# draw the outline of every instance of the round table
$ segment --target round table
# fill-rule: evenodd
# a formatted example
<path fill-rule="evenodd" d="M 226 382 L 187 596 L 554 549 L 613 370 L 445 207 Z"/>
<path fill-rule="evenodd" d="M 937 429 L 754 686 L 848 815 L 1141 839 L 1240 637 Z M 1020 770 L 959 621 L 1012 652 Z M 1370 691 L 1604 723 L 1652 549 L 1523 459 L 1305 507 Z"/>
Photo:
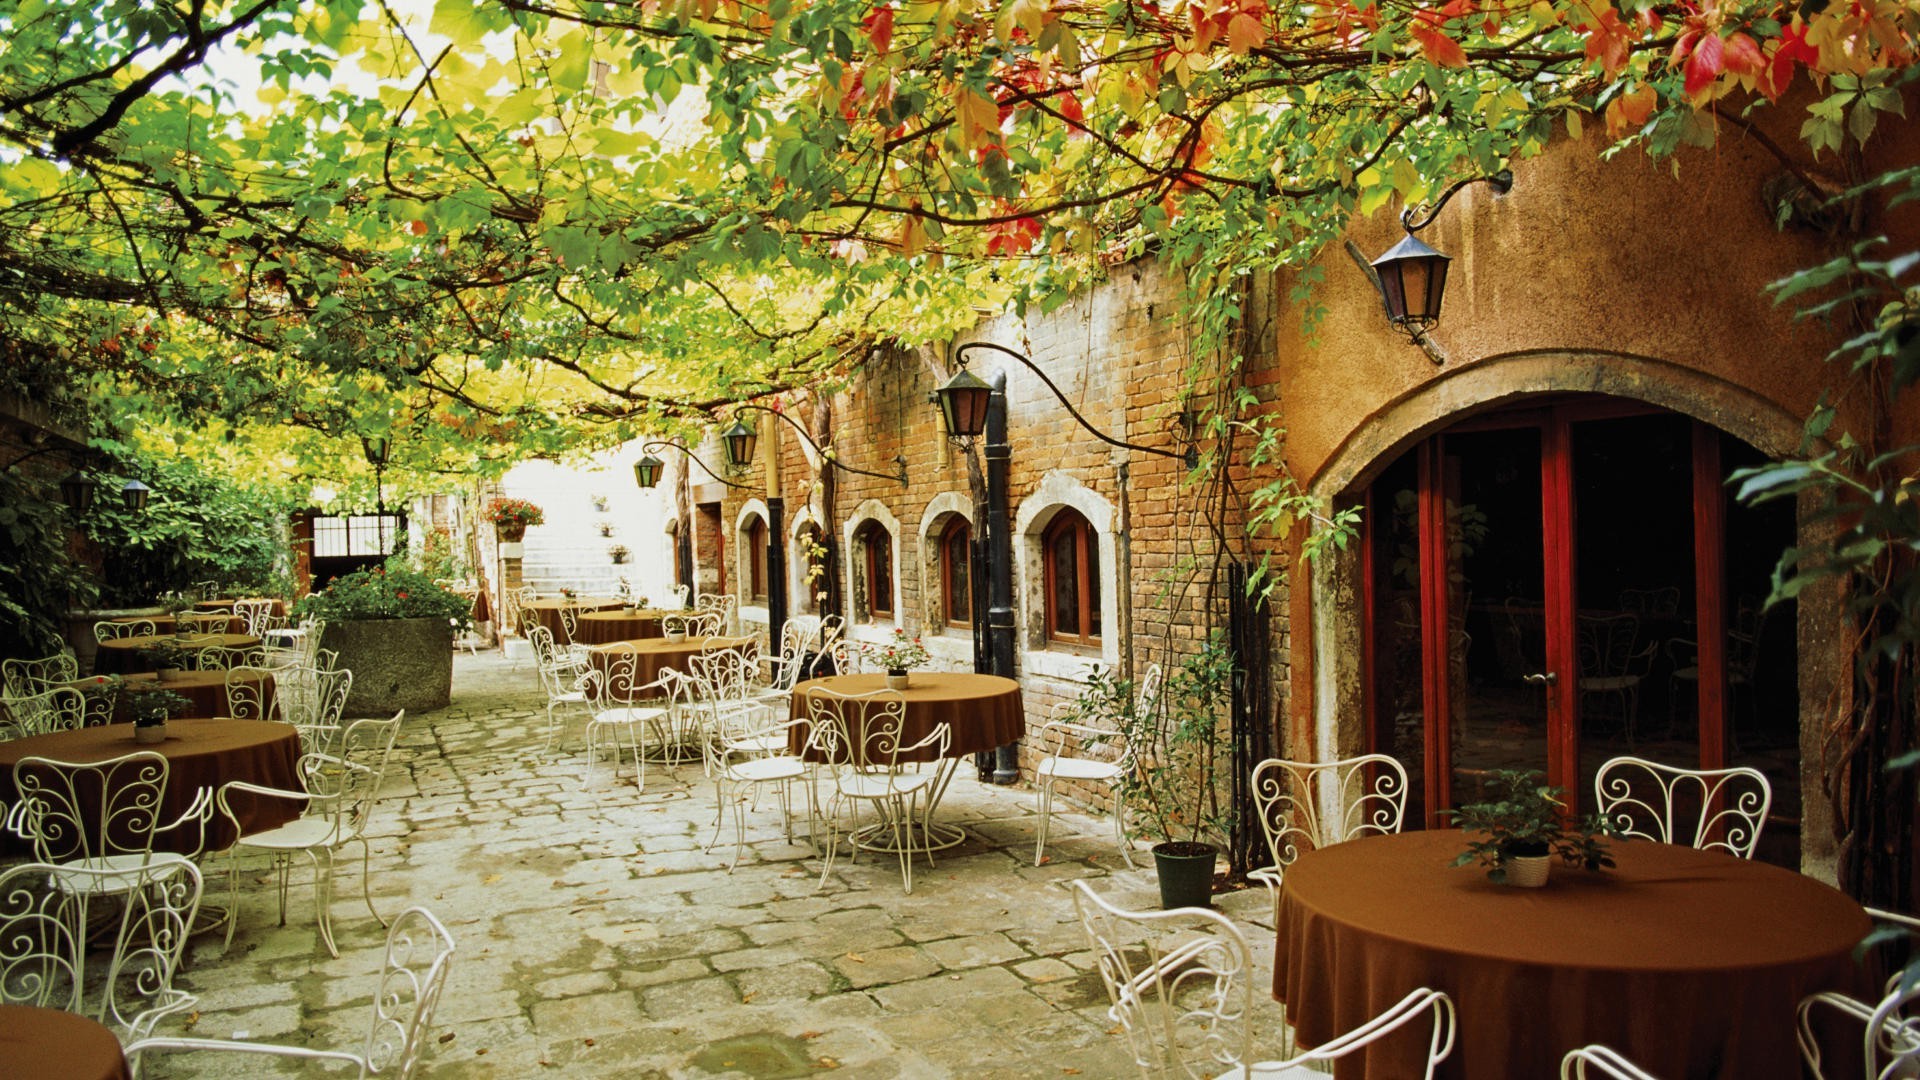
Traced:
<path fill-rule="evenodd" d="M 610 670 L 617 659 L 627 656 L 635 656 L 634 678 L 643 685 L 657 680 L 662 670 L 672 669 L 687 673 L 686 658 L 703 653 L 745 647 L 754 643 L 753 637 L 710 636 L 706 637 L 690 637 L 677 642 L 668 642 L 664 637 L 615 642 L 589 647 L 589 654 L 593 667 L 604 675 Z M 626 687 L 616 684 L 610 688 L 617 695 L 625 694 Z M 637 697 L 657 696 L 654 691 L 649 690 Z"/>
<path fill-rule="evenodd" d="M 276 722 L 219 718 L 169 721 L 165 741 L 150 745 L 135 744 L 131 726 L 118 724 L 77 729 L 0 742 L 0 801 L 10 805 L 18 799 L 13 777 L 15 765 L 29 756 L 79 763 L 99 762 L 140 751 L 158 752 L 168 760 L 169 773 L 165 795 L 158 814 L 161 824 L 177 819 L 191 804 L 201 787 L 215 788 L 232 779 L 293 791 L 302 789 L 297 766 L 300 755 L 299 733 L 293 726 Z M 227 818 L 216 812 L 208 824 L 204 841 L 195 829 L 156 833 L 154 848 L 186 854 L 224 850 L 236 839 Z M 304 810 L 304 801 L 235 798 L 232 807 L 246 833 L 261 831 L 292 821 Z"/>
<path fill-rule="evenodd" d="M 908 746 L 928 736 L 942 721 L 949 726 L 950 740 L 945 759 L 938 759 L 931 748 L 902 753 L 897 761 L 940 762 L 940 772 L 929 791 L 925 816 L 928 849 L 943 849 L 960 844 L 967 836 L 961 827 L 932 820 L 933 815 L 960 761 L 966 756 L 1020 740 L 1025 734 L 1025 712 L 1019 684 L 1003 676 L 965 672 L 915 672 L 910 673 L 908 688 L 900 692 L 904 700 L 901 743 Z M 841 694 L 864 694 L 886 689 L 885 673 L 828 676 L 804 681 L 795 686 L 790 705 L 792 718 L 808 717 L 815 691 L 826 690 Z M 819 758 L 807 745 L 807 729 L 797 725 L 789 730 L 789 752 Z M 879 850 L 889 850 L 878 831 L 855 837 L 858 844 Z"/>
<path fill-rule="evenodd" d="M 1556 863 L 1545 888 L 1495 886 L 1480 867 L 1449 865 L 1466 843 L 1458 830 L 1438 830 L 1354 839 L 1304 854 L 1286 872 L 1279 904 L 1274 986 L 1303 1047 L 1318 1046 L 1368 1020 L 1418 986 L 1444 990 L 1454 999 L 1459 1023 L 1457 1043 L 1438 1075 L 1456 1077 L 1551 1077 L 1568 1049 L 1603 1042 L 1664 1080 L 1694 1077 L 1798 1078 L 1793 1016 L 1801 997 L 1831 989 L 1873 997 L 1873 979 L 1851 957 L 1871 925 L 1860 905 L 1822 882 L 1767 864 L 1648 841 L 1609 841 L 1618 867 L 1595 874 Z M 1426 1028 L 1389 1037 L 1337 1063 L 1339 1076 L 1417 1076 L 1426 1050 Z"/>
<path fill-rule="evenodd" d="M 161 684 L 164 688 L 187 699 L 190 704 L 189 711 L 176 719 L 211 718 L 228 714 L 227 687 L 228 669 L 214 669 L 206 671 L 185 671 Z M 260 687 L 250 696 L 253 701 L 272 701 L 273 677 L 263 671 L 249 674 L 240 680 L 243 684 Z M 130 684 L 137 682 L 153 683 L 158 679 L 154 672 L 128 673 L 122 677 Z M 83 690 L 96 681 L 92 678 L 76 680 L 66 684 Z M 130 720 L 123 705 L 115 710 L 114 720 L 119 723 Z"/>
<path fill-rule="evenodd" d="M 118 1040 L 111 1030 L 88 1017 L 60 1010 L 21 1005 L 0 1005 L 0 1056 L 6 1075 L 24 1077 L 61 1077 L 70 1080 L 128 1080 L 131 1074 Z"/>
<path fill-rule="evenodd" d="M 200 632 L 204 626 L 206 632 L 233 633 L 242 630 L 238 617 L 230 616 L 222 617 L 217 613 L 193 613 L 188 622 L 194 624 L 191 632 Z M 177 625 L 176 617 L 162 614 L 151 616 L 133 616 L 117 617 L 106 621 L 117 623 L 152 623 L 157 634 L 170 635 L 175 632 Z"/>
<path fill-rule="evenodd" d="M 120 674 L 150 670 L 152 665 L 138 653 L 142 650 L 163 642 L 194 651 L 216 645 L 231 648 L 239 648 L 261 644 L 260 637 L 242 634 L 225 633 L 195 635 L 185 638 L 174 636 L 146 636 L 122 638 L 99 642 L 95 657 L 94 672 L 101 674 Z"/>
<path fill-rule="evenodd" d="M 569 608 L 582 613 L 621 607 L 622 602 L 619 598 L 596 597 L 578 597 L 570 598 L 557 597 L 537 599 L 520 604 L 524 620 L 528 614 L 540 625 L 548 629 L 555 637 L 556 641 L 564 643 L 568 640 L 563 627 L 560 613 L 563 608 Z"/>
<path fill-rule="evenodd" d="M 616 608 L 582 613 L 578 618 L 574 640 L 576 644 L 596 645 L 662 636 L 661 618 L 668 613 L 657 609 L 640 609 L 630 615 Z"/>

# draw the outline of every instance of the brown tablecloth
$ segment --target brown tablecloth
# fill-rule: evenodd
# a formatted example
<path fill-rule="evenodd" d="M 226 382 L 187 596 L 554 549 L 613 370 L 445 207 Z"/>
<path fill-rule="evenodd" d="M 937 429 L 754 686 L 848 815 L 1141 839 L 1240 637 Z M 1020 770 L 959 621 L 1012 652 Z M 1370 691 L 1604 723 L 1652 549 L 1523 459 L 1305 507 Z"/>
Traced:
<path fill-rule="evenodd" d="M 185 671 L 161 685 L 187 699 L 191 707 L 180 719 L 220 717 L 227 714 L 226 682 L 228 674 L 227 669 L 216 669 L 209 671 Z M 243 681 L 250 685 L 266 684 L 258 694 L 255 700 L 270 700 L 273 684 L 271 675 L 261 674 L 246 677 Z M 136 682 L 155 683 L 158 677 L 154 672 L 140 672 L 123 675 L 129 685 Z M 115 722 L 130 721 L 123 702 L 114 715 Z M 93 679 L 82 679 L 66 684 L 84 690 Z"/>
<path fill-rule="evenodd" d="M 95 658 L 94 671 L 101 674 L 120 674 L 151 670 L 152 666 L 138 651 L 164 641 L 185 649 L 194 650 L 216 645 L 232 648 L 259 645 L 261 638 L 244 634 L 226 633 L 194 635 L 184 639 L 168 635 L 122 638 L 99 642 Z"/>
<path fill-rule="evenodd" d="M 594 668 L 604 674 L 610 670 L 618 658 L 630 655 L 636 656 L 634 678 L 642 685 L 657 680 L 662 670 L 671 669 L 689 673 L 685 658 L 705 652 L 744 647 L 753 643 L 753 637 L 692 637 L 676 643 L 669 643 L 663 638 L 651 638 L 593 646 L 589 651 Z M 611 690 L 617 695 L 624 693 L 627 687 L 616 681 Z M 654 691 L 639 696 L 654 696 Z"/>
<path fill-rule="evenodd" d="M 131 1074 L 117 1038 L 108 1028 L 90 1018 L 60 1010 L 20 1005 L 0 1005 L 0 1076 L 27 1078 L 61 1078 L 65 1080 L 128 1080 Z"/>
<path fill-rule="evenodd" d="M 207 632 L 234 633 L 240 632 L 242 628 L 240 620 L 236 617 L 230 616 L 223 621 L 214 621 L 217 614 L 198 613 L 205 617 L 189 620 L 195 624 L 189 630 L 200 632 L 200 627 L 204 625 Z M 173 616 L 165 615 L 117 617 L 106 621 L 121 623 L 151 622 L 159 635 L 170 635 L 176 630 L 176 621 Z"/>
<path fill-rule="evenodd" d="M 950 672 L 913 672 L 903 696 L 905 709 L 902 742 L 910 744 L 926 737 L 941 721 L 949 724 L 952 734 L 947 756 L 957 757 L 1014 742 L 1024 736 L 1025 716 L 1019 684 L 1012 679 L 986 674 Z M 833 676 L 800 682 L 791 697 L 792 718 L 808 716 L 808 696 L 813 689 L 825 689 L 844 694 L 868 693 L 886 688 L 884 673 Z M 790 749 L 797 754 L 805 749 L 806 735 L 803 727 L 790 728 Z M 930 749 L 902 755 L 899 760 L 935 761 Z"/>
<path fill-rule="evenodd" d="M 574 640 L 576 644 L 596 645 L 662 636 L 661 617 L 667 613 L 654 609 L 642 609 L 631 615 L 616 609 L 587 612 L 580 615 Z"/>
<path fill-rule="evenodd" d="M 560 610 L 564 607 L 571 607 L 581 613 L 599 611 L 621 607 L 621 602 L 618 598 L 584 597 L 566 598 L 544 598 L 521 604 L 521 611 L 532 618 L 550 631 L 558 642 L 565 643 L 567 639 L 561 620 Z"/>
<path fill-rule="evenodd" d="M 1305 854 L 1287 870 L 1279 906 L 1274 985 L 1303 1046 L 1316 1046 L 1365 1022 L 1418 986 L 1445 990 L 1454 1000 L 1460 1025 L 1457 1044 L 1438 1075 L 1455 1078 L 1552 1076 L 1566 1051 L 1594 1042 L 1607 1044 L 1662 1080 L 1711 1077 L 1798 1078 L 1801 1071 L 1794 1036 L 1795 1006 L 1808 993 L 1829 989 L 1873 997 L 1873 979 L 1850 956 L 1870 927 L 1860 905 L 1823 883 L 1781 868 L 1716 853 L 1642 841 L 1611 841 L 1617 869 L 1594 874 L 1555 863 L 1548 885 L 1537 890 L 1494 885 L 1477 866 L 1449 866 L 1466 842 L 1457 830 L 1358 838 Z M 1341 1061 L 1337 1076 L 1417 1076 L 1426 1050 L 1426 1027 L 1395 1035 Z"/>
<path fill-rule="evenodd" d="M 33 756 L 80 763 L 98 762 L 140 751 L 155 751 L 169 760 L 169 778 L 159 817 L 161 824 L 174 820 L 190 805 L 201 787 L 215 788 L 229 780 L 241 780 L 282 789 L 301 790 L 297 769 L 300 752 L 299 735 L 293 726 L 276 722 L 228 719 L 189 719 L 169 721 L 167 739 L 154 745 L 136 745 L 130 725 L 99 726 L 0 742 L 0 800 L 10 805 L 18 799 L 12 772 L 22 758 Z M 275 827 L 300 815 L 305 803 L 282 800 L 236 798 L 232 806 L 247 833 Z M 155 849 L 191 853 L 202 838 L 185 829 L 156 835 Z M 224 850 L 235 838 L 225 817 L 216 812 L 208 827 L 204 851 Z"/>

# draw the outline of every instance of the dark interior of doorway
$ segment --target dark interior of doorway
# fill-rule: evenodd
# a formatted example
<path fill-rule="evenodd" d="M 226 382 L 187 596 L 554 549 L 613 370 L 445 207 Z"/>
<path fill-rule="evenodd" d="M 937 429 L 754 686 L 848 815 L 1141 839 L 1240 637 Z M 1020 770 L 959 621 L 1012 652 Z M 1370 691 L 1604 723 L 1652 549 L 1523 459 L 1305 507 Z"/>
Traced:
<path fill-rule="evenodd" d="M 1606 634 L 1620 638 L 1613 651 L 1628 659 L 1634 693 L 1581 693 L 1579 801 L 1590 804 L 1593 773 L 1608 758 L 1625 753 L 1690 768 L 1702 763 L 1693 672 L 1696 608 L 1691 420 L 1675 413 L 1654 413 L 1573 423 L 1574 581 L 1580 631 L 1595 665 Z M 1493 768 L 1545 768 L 1548 729 L 1541 691 L 1522 678 L 1543 671 L 1544 552 L 1542 544 L 1541 433 L 1535 426 L 1493 427 L 1445 436 L 1451 627 L 1447 636 L 1455 689 L 1450 737 L 1456 803 L 1474 800 L 1477 778 Z M 1794 537 L 1790 504 L 1748 508 L 1727 499 L 1724 560 L 1730 692 L 1727 763 L 1756 767 L 1769 777 L 1774 801 L 1757 857 L 1797 868 L 1799 855 L 1799 714 L 1793 606 L 1764 609 L 1775 560 Z M 1427 821 L 1419 582 L 1416 448 L 1383 470 L 1372 488 L 1375 743 L 1407 765 L 1412 786 L 1407 821 Z M 1725 473 L 1764 460 L 1757 450 L 1722 432 L 1719 449 Z"/>

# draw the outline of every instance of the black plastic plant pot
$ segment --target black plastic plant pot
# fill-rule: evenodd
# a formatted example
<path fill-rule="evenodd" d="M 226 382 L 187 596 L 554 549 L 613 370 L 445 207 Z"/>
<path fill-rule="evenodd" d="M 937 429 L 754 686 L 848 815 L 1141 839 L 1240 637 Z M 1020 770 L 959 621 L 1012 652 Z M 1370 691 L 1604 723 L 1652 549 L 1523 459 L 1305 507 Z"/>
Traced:
<path fill-rule="evenodd" d="M 1170 840 L 1156 845 L 1151 849 L 1155 860 L 1163 909 L 1211 906 L 1212 883 L 1218 848 L 1210 844 Z"/>

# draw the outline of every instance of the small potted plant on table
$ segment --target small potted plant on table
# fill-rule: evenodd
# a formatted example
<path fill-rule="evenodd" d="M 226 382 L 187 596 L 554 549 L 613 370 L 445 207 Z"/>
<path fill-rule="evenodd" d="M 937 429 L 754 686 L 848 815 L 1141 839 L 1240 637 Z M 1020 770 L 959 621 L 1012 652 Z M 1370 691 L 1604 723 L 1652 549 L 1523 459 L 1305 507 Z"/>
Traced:
<path fill-rule="evenodd" d="M 1596 870 L 1614 865 L 1603 840 L 1612 833 L 1604 818 L 1596 814 L 1579 821 L 1569 821 L 1561 797 L 1565 789 L 1538 783 L 1537 774 L 1524 770 L 1493 770 L 1485 782 L 1488 801 L 1466 804 L 1447 813 L 1459 827 L 1479 834 L 1453 862 L 1454 867 L 1477 861 L 1488 867 L 1487 876 L 1494 883 L 1536 888 L 1546 883 L 1552 858 L 1556 854 L 1569 864 Z"/>
<path fill-rule="evenodd" d="M 873 663 L 886 671 L 886 686 L 893 690 L 904 690 L 909 687 L 909 670 L 928 662 L 931 658 L 918 636 L 909 636 L 904 629 L 895 628 L 889 641 L 883 644 L 866 646 L 863 650 Z"/>
<path fill-rule="evenodd" d="M 617 594 L 621 601 L 623 614 L 631 616 L 637 614 L 638 609 L 633 598 L 630 582 L 626 577 L 620 577 L 618 581 Z"/>
<path fill-rule="evenodd" d="M 155 672 L 161 682 L 177 680 L 195 654 L 169 640 L 157 639 L 153 643 L 140 649 L 139 653 Z"/>
<path fill-rule="evenodd" d="M 123 692 L 134 727 L 134 740 L 137 744 L 148 745 L 160 743 L 167 737 L 166 721 L 186 711 L 191 703 L 180 695 L 156 685 L 133 683 L 126 685 Z"/>
<path fill-rule="evenodd" d="M 160 605 L 173 622 L 173 633 L 176 638 L 185 639 L 190 636 L 193 628 L 187 614 L 194 610 L 194 601 L 186 595 L 176 593 L 163 597 L 160 601 Z"/>

